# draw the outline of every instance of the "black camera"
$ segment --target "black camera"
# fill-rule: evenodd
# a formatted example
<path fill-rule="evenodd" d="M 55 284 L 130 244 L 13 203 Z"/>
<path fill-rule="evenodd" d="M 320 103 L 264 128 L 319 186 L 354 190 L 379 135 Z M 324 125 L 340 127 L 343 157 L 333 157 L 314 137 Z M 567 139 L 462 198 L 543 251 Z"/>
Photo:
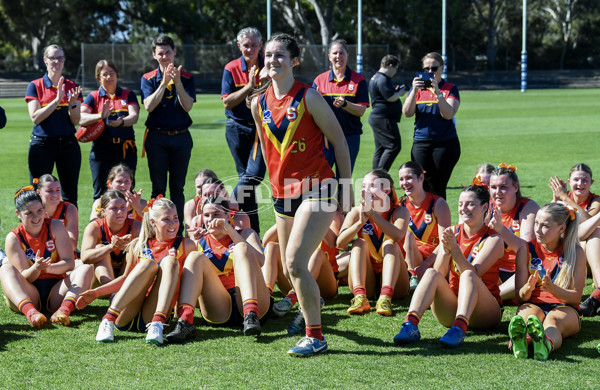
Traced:
<path fill-rule="evenodd" d="M 432 87 L 431 80 L 432 79 L 436 76 L 435 75 L 433 72 L 416 72 L 416 77 L 420 77 L 424 82 L 425 83 L 424 88 L 428 88 Z"/>

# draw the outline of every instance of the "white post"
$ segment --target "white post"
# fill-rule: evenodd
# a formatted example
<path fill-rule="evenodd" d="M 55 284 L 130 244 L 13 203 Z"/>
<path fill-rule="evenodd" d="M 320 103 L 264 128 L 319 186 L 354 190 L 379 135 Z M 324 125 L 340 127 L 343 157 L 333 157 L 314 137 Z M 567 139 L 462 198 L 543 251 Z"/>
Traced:
<path fill-rule="evenodd" d="M 527 88 L 527 52 L 526 47 L 527 13 L 527 0 L 523 0 L 523 13 L 522 42 L 521 65 L 521 92 L 525 92 Z"/>
<path fill-rule="evenodd" d="M 442 79 L 447 79 L 447 70 L 448 64 L 447 64 L 446 41 L 446 0 L 443 0 L 443 2 L 442 7 L 443 5 L 442 14 L 442 57 L 444 61 L 444 66 L 442 74 Z"/>
<path fill-rule="evenodd" d="M 362 74 L 362 18 L 362 0 L 358 0 L 358 31 L 357 54 L 357 73 Z"/>
<path fill-rule="evenodd" d="M 271 35 L 271 0 L 267 0 L 267 40 L 270 39 Z"/>

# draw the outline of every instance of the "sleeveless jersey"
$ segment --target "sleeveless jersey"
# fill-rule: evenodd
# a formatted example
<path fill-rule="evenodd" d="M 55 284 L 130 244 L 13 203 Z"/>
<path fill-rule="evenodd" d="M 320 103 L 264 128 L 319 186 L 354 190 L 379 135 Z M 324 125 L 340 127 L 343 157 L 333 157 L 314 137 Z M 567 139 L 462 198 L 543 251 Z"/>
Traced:
<path fill-rule="evenodd" d="M 517 200 L 515 206 L 507 213 L 502 215 L 502 224 L 514 234 L 515 236 L 520 237 L 520 231 L 521 227 L 520 220 L 520 215 L 524 207 L 531 200 L 528 198 L 522 198 Z M 516 252 L 505 244 L 505 255 L 500 261 L 500 270 L 506 272 L 515 272 L 515 266 Z"/>
<path fill-rule="evenodd" d="M 184 238 L 181 236 L 177 236 L 170 240 L 162 242 L 157 240 L 155 237 L 148 240 L 147 245 L 140 255 L 140 258 L 149 258 L 159 264 L 165 256 L 173 256 L 178 260 L 179 266 L 179 273 L 178 282 L 173 303 L 173 308 L 176 305 L 180 286 L 181 276 L 185 260 L 187 255 L 185 251 Z M 154 281 L 145 295 L 148 296 L 154 284 Z"/>
<path fill-rule="evenodd" d="M 112 233 L 105 218 L 101 219 L 96 219 L 95 221 L 98 225 L 100 229 L 101 236 L 97 244 L 110 245 L 112 238 L 115 234 Z M 122 265 L 125 258 L 125 252 L 116 249 L 111 252 L 111 263 L 114 269 Z M 128 218 L 127 218 L 122 229 L 115 236 L 122 237 L 128 234 L 131 234 L 132 230 L 133 220 Z"/>
<path fill-rule="evenodd" d="M 382 272 L 383 260 L 383 252 L 382 243 L 389 239 L 389 237 L 383 233 L 379 227 L 369 219 L 368 219 L 363 226 L 359 236 L 366 241 L 368 246 L 371 264 L 374 272 L 378 274 Z M 395 207 L 381 216 L 390 223 L 395 209 Z"/>
<path fill-rule="evenodd" d="M 212 234 L 208 234 L 198 242 L 198 249 L 204 253 L 209 259 L 213 265 L 224 287 L 228 289 L 235 287 L 235 280 L 233 258 L 233 254 L 231 251 L 235 245 L 229 236 L 226 236 L 219 240 L 212 236 Z"/>
<path fill-rule="evenodd" d="M 296 80 L 289 92 L 281 100 L 275 97 L 272 86 L 258 98 L 258 111 L 261 118 L 265 152 L 265 160 L 268 168 L 273 197 L 278 199 L 297 197 L 310 188 L 314 180 L 321 181 L 334 177 L 333 171 L 325 159 L 324 152 L 323 134 L 307 109 L 305 99 L 309 86 Z"/>
<path fill-rule="evenodd" d="M 36 238 L 31 236 L 25 229 L 22 224 L 12 230 L 11 232 L 16 235 L 27 258 L 29 264 L 31 267 L 34 263 L 36 255 L 39 251 L 41 257 L 52 259 L 51 263 L 55 263 L 61 260 L 56 249 L 55 239 L 51 231 L 51 223 L 52 219 L 45 219 L 39 237 Z M 37 279 L 61 279 L 66 277 L 66 273 L 60 274 L 53 274 L 42 272 Z"/>
<path fill-rule="evenodd" d="M 408 209 L 410 216 L 409 227 L 411 232 L 415 235 L 418 248 L 424 259 L 430 256 L 440 242 L 437 219 L 434 213 L 436 203 L 440 197 L 428 192 L 425 199 L 419 207 L 416 207 L 407 199 L 400 203 Z"/>
<path fill-rule="evenodd" d="M 63 224 L 63 225 L 67 226 L 68 221 L 67 218 L 67 211 L 70 204 L 69 202 L 61 201 L 60 201 L 54 213 L 50 218 L 51 219 L 56 219 L 60 220 Z"/>
<path fill-rule="evenodd" d="M 486 225 L 474 236 L 468 239 L 465 235 L 463 223 L 454 227 L 456 237 L 461 251 L 469 263 L 473 263 L 487 238 L 497 233 Z M 499 287 L 499 265 L 500 259 L 495 264 L 490 267 L 486 273 L 481 276 L 481 279 L 492 294 L 496 298 L 498 302 L 501 302 Z M 458 295 L 460 276 L 460 272 L 453 259 L 450 261 L 449 285 L 457 297 Z"/>
<path fill-rule="evenodd" d="M 339 271 L 339 266 L 336 258 L 339 253 L 339 249 L 335 247 L 330 247 L 324 242 L 326 241 L 322 241 L 320 245 L 321 250 L 323 251 L 332 267 L 333 272 L 337 274 Z"/>
<path fill-rule="evenodd" d="M 529 300 L 530 302 L 545 303 L 563 303 L 549 292 L 541 291 L 541 282 L 543 277 L 548 274 L 554 283 L 561 269 L 563 261 L 563 247 L 561 245 L 551 252 L 547 251 L 543 246 L 536 241 L 527 242 L 528 258 L 528 271 L 531 276 L 537 271 L 539 276 L 536 286 Z"/>
<path fill-rule="evenodd" d="M 584 210 L 589 212 L 591 208 L 591 206 L 593 202 L 598 196 L 598 195 L 591 193 L 590 193 L 586 200 L 577 204 Z M 573 193 L 569 192 L 569 196 L 571 200 L 575 200 L 574 199 Z"/>

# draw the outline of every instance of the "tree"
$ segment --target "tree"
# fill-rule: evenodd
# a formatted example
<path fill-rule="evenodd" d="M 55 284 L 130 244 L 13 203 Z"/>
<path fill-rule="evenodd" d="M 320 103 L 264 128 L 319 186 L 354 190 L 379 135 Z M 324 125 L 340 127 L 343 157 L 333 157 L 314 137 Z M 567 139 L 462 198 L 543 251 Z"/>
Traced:
<path fill-rule="evenodd" d="M 560 59 L 560 69 L 563 70 L 564 68 L 565 57 L 571 43 L 573 35 L 574 22 L 577 15 L 577 6 L 578 0 L 548 0 L 549 4 L 542 9 L 550 16 L 554 23 L 558 24 L 560 27 L 562 35 L 563 47 Z"/>
<path fill-rule="evenodd" d="M 495 63 L 499 45 L 498 40 L 499 32 L 503 25 L 508 4 L 511 0 L 473 0 L 473 5 L 480 21 L 484 29 L 486 37 L 487 53 L 488 65 L 490 70 L 494 71 L 496 67 Z"/>

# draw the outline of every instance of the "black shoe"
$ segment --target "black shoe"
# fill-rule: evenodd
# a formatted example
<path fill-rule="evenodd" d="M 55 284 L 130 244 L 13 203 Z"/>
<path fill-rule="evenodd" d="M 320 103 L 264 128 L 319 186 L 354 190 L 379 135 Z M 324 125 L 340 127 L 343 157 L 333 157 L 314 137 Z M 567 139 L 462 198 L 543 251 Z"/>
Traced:
<path fill-rule="evenodd" d="M 243 323 L 243 332 L 245 336 L 252 335 L 257 335 L 257 336 L 261 334 L 261 328 L 259 319 L 257 315 L 254 311 L 250 311 L 244 318 Z"/>
<path fill-rule="evenodd" d="M 580 308 L 581 313 L 585 317 L 590 317 L 594 316 L 598 314 L 598 310 L 600 307 L 600 301 L 599 301 L 591 296 L 589 296 L 585 301 L 581 303 Z"/>
<path fill-rule="evenodd" d="M 195 329 L 194 325 L 187 322 L 180 318 L 179 318 L 175 326 L 174 330 L 165 337 L 167 342 L 172 343 L 182 343 L 188 340 L 194 339 L 196 335 L 195 333 Z"/>

